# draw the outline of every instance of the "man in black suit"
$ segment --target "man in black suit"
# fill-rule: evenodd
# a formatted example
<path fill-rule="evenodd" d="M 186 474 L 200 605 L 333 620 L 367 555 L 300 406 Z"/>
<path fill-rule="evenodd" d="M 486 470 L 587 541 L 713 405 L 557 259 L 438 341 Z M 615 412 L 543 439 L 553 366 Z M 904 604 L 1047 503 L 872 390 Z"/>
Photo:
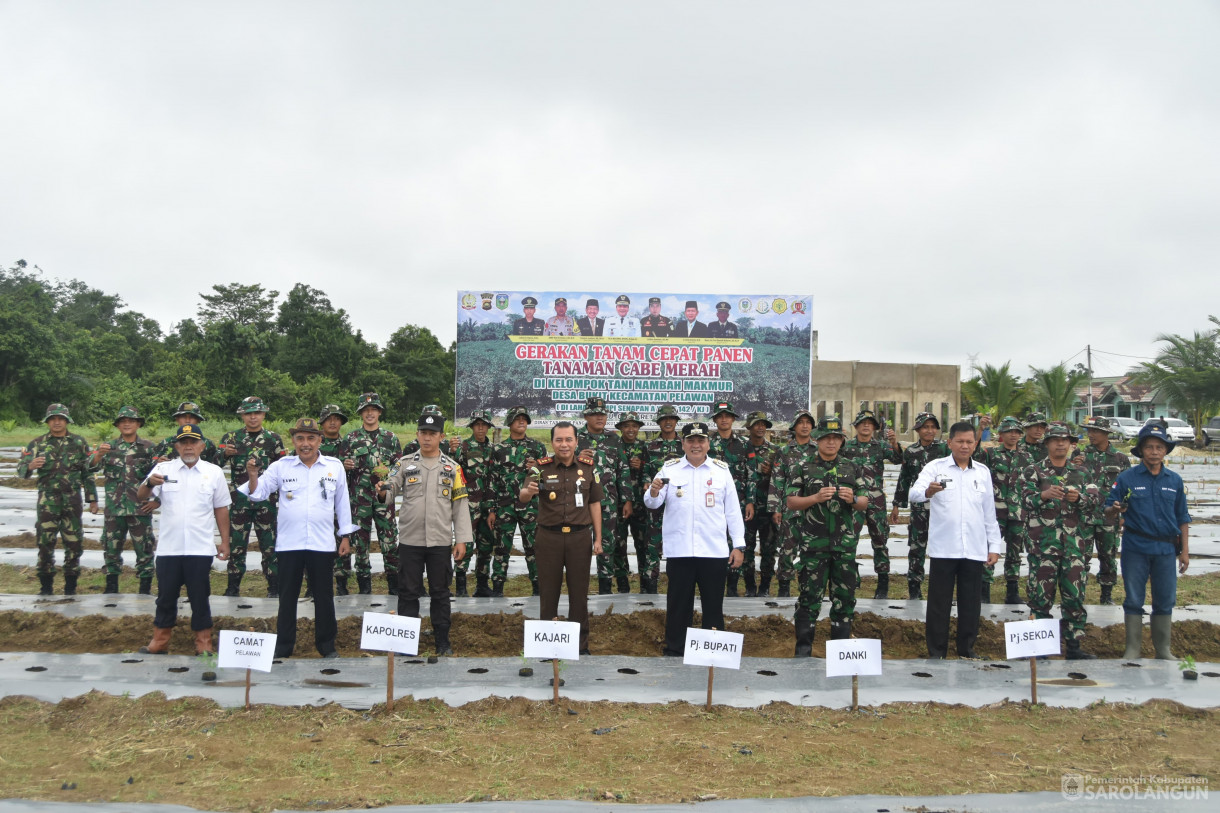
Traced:
<path fill-rule="evenodd" d="M 686 302 L 685 313 L 685 318 L 676 320 L 673 324 L 671 335 L 675 337 L 700 338 L 708 338 L 710 334 L 706 324 L 697 320 L 698 312 L 698 302 L 690 299 Z"/>
<path fill-rule="evenodd" d="M 602 336 L 604 329 L 605 319 L 597 316 L 599 309 L 599 302 L 595 299 L 588 299 L 586 303 L 586 316 L 577 320 L 580 336 Z"/>

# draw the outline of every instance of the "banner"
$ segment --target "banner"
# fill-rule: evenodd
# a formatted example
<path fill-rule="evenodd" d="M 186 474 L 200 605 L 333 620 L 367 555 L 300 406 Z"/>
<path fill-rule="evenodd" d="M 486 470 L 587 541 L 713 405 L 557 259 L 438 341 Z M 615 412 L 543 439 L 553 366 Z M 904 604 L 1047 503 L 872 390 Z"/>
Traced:
<path fill-rule="evenodd" d="M 715 400 L 728 399 L 741 417 L 760 409 L 776 421 L 789 422 L 797 409 L 808 408 L 813 334 L 810 295 L 603 293 L 563 291 L 457 292 L 456 418 L 462 423 L 474 409 L 489 409 L 501 417 L 509 407 L 524 405 L 541 425 L 579 416 L 587 397 L 603 397 L 612 416 L 635 410 L 649 426 L 659 406 L 673 404 L 684 418 L 708 418 Z"/>

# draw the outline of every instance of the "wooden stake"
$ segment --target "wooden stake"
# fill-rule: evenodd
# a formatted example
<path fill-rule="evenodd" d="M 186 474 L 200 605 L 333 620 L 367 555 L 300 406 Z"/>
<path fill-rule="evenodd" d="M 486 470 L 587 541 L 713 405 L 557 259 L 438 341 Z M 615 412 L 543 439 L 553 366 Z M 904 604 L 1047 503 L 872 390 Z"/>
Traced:
<path fill-rule="evenodd" d="M 710 712 L 712 707 L 713 681 L 714 671 L 714 667 L 708 666 L 708 673 L 707 696 L 705 710 Z"/>
<path fill-rule="evenodd" d="M 251 669 L 247 667 L 245 677 L 245 708 L 248 712 L 251 708 L 250 703 L 251 677 Z"/>
<path fill-rule="evenodd" d="M 387 699 L 386 704 L 388 710 L 393 711 L 394 707 L 394 652 L 387 652 Z"/>
<path fill-rule="evenodd" d="M 558 705 L 560 697 L 559 692 L 560 682 L 559 659 L 552 659 L 553 669 L 553 704 Z"/>
<path fill-rule="evenodd" d="M 852 675 L 852 711 L 858 711 L 859 707 L 858 698 L 858 675 Z"/>
<path fill-rule="evenodd" d="M 1031 702 L 1036 705 L 1038 703 L 1037 692 L 1037 669 L 1036 667 L 1037 657 L 1029 657 L 1030 669 Z"/>

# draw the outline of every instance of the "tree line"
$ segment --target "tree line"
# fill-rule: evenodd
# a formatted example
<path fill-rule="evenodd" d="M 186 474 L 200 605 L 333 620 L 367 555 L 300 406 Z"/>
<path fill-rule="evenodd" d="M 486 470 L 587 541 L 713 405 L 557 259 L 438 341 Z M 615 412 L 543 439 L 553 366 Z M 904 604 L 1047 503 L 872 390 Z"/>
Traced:
<path fill-rule="evenodd" d="M 325 292 L 299 282 L 283 296 L 260 285 L 218 284 L 200 294 L 196 317 L 185 319 L 164 332 L 158 321 L 127 308 L 120 296 L 93 288 L 80 280 L 52 281 L 37 267 L 20 260 L 0 272 L 0 420 L 38 422 L 50 402 L 67 403 L 76 422 L 108 421 L 121 404 L 132 404 L 149 416 L 167 417 L 182 400 L 195 399 L 208 417 L 231 417 L 240 399 L 250 395 L 261 396 L 279 421 L 314 414 L 327 402 L 353 410 L 360 392 L 378 391 L 391 421 L 408 421 L 426 404 L 438 404 L 451 416 L 454 396 L 455 345 L 445 348 L 428 328 L 408 324 L 396 329 L 383 348 L 365 339 L 344 310 L 335 308 Z"/>

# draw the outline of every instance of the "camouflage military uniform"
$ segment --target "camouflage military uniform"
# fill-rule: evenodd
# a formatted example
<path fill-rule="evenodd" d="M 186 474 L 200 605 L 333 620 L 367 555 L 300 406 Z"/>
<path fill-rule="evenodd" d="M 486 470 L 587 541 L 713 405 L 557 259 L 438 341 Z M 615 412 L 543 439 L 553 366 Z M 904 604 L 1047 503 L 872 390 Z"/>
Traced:
<path fill-rule="evenodd" d="M 1045 459 L 1047 455 L 1046 447 L 1041 443 L 1032 443 L 1028 441 L 1023 437 L 1018 443 L 1018 448 L 1022 450 L 1027 457 L 1033 462 L 1039 462 Z"/>
<path fill-rule="evenodd" d="M 353 521 L 360 528 L 349 537 L 355 560 L 355 575 L 363 591 L 372 574 L 370 558 L 372 528 L 376 528 L 379 546 L 383 557 L 386 578 L 391 586 L 398 585 L 397 526 L 393 505 L 389 505 L 378 500 L 372 477 L 374 468 L 378 466 L 392 467 L 405 453 L 396 435 L 391 431 L 380 428 L 370 433 L 362 427 L 349 432 L 344 441 L 344 460 L 353 460 L 355 465 L 347 474 Z M 336 558 L 334 573 L 336 578 L 346 581 L 352 571 L 351 556 Z"/>
<path fill-rule="evenodd" d="M 908 507 L 908 493 L 926 463 L 951 455 L 948 446 L 944 441 L 934 441 L 926 446 L 917 441 L 904 449 L 903 460 L 895 491 L 894 507 Z M 918 503 L 910 506 L 910 521 L 908 527 L 908 568 L 907 579 L 913 594 L 924 580 L 930 513 L 928 503 Z"/>
<path fill-rule="evenodd" d="M 663 507 L 659 509 L 647 509 L 647 545 L 640 571 L 642 582 L 646 578 L 654 590 L 659 577 L 659 568 L 663 545 L 663 532 L 662 528 L 664 511 Z M 658 474 L 666 461 L 684 456 L 680 435 L 668 440 L 659 436 L 648 442 L 648 475 L 646 482 L 650 483 Z"/>
<path fill-rule="evenodd" d="M 1078 640 L 1083 638 L 1087 618 L 1083 600 L 1084 557 L 1081 548 L 1082 529 L 1087 519 L 1101 503 L 1102 495 L 1089 493 L 1084 489 L 1089 481 L 1086 471 L 1067 462 L 1063 467 L 1054 467 L 1047 458 L 1026 467 L 1020 477 L 1020 492 L 1029 548 L 1028 604 L 1036 618 L 1050 618 L 1056 587 L 1060 590 L 1062 616 L 1069 630 L 1068 637 Z M 1080 499 L 1074 503 L 1067 500 L 1043 500 L 1040 493 L 1055 485 L 1080 490 Z"/>
<path fill-rule="evenodd" d="M 37 573 L 43 583 L 43 594 L 50 594 L 50 581 L 55 573 L 54 550 L 57 535 L 61 538 L 65 552 L 64 562 L 65 594 L 73 594 L 80 569 L 79 562 L 82 551 L 82 509 L 81 490 L 83 486 L 86 502 L 97 502 L 96 484 L 89 470 L 90 447 L 82 437 L 69 433 L 62 437 L 54 437 L 47 433 L 32 440 L 22 452 L 17 467 L 17 477 L 31 477 L 30 464 L 35 457 L 45 457 L 45 463 L 33 473 L 38 483 L 36 518 L 36 536 L 38 551 Z M 65 407 L 54 403 L 48 411 L 48 418 L 58 415 L 72 422 Z"/>
<path fill-rule="evenodd" d="M 711 434 L 708 454 L 709 458 L 721 460 L 727 464 L 736 488 L 741 511 L 744 519 L 748 487 L 751 471 L 746 462 L 750 452 L 746 440 L 734 433 L 728 438 L 724 438 L 716 431 Z M 736 572 L 730 571 L 726 583 L 726 595 L 736 596 L 738 576 L 744 579 L 747 596 L 756 594 L 756 582 L 755 547 L 747 540 L 743 555 L 743 563 Z"/>
<path fill-rule="evenodd" d="M 499 592 L 508 573 L 508 566 L 516 530 L 520 529 L 528 572 L 532 585 L 538 585 L 534 549 L 534 544 L 537 526 L 537 496 L 524 505 L 518 502 L 519 495 L 529 471 L 526 461 L 530 457 L 536 461 L 547 457 L 546 448 L 540 441 L 527 437 L 517 440 L 509 436 L 493 447 L 490 464 L 492 497 L 496 514 L 495 527 L 496 546 L 492 562 L 493 592 Z"/>
<path fill-rule="evenodd" d="M 130 443 L 119 438 L 110 442 L 111 449 L 90 466 L 93 472 L 100 471 L 104 477 L 105 507 L 102 542 L 104 553 L 104 572 L 107 577 L 117 578 L 121 574 L 122 554 L 125 537 L 130 536 L 132 548 L 136 555 L 136 572 L 141 581 L 152 578 L 155 570 L 153 553 L 155 548 L 151 516 L 139 512 L 140 505 L 135 493 L 154 465 L 152 441 L 138 439 Z"/>
<path fill-rule="evenodd" d="M 756 506 L 753 518 L 745 523 L 745 560 L 753 559 L 756 545 L 760 561 L 756 568 L 759 575 L 758 594 L 769 595 L 769 585 L 774 576 L 777 552 L 776 529 L 772 514 L 767 508 L 766 502 L 771 483 L 771 471 L 764 475 L 759 467 L 774 462 L 783 449 L 778 445 L 764 440 L 763 444 L 756 446 L 750 441 L 746 445 L 745 468 L 747 472 L 745 502 Z"/>
<path fill-rule="evenodd" d="M 1085 515 L 1085 522 L 1081 530 L 1081 547 L 1084 558 L 1086 578 L 1094 548 L 1099 561 L 1099 571 L 1098 583 L 1103 587 L 1103 603 L 1108 600 L 1110 591 L 1104 589 L 1117 583 L 1117 575 L 1115 566 L 1119 545 L 1119 520 L 1117 516 L 1110 522 L 1105 521 L 1103 506 L 1099 504 L 1096 508 Z M 1090 444 L 1074 454 L 1083 454 L 1084 462 L 1081 467 L 1085 470 L 1087 482 L 1097 485 L 1103 498 L 1110 493 L 1119 474 L 1130 467 L 1130 460 L 1127 454 L 1110 445 L 1104 452 Z"/>
<path fill-rule="evenodd" d="M 601 503 L 603 552 L 596 557 L 600 592 L 607 592 L 605 583 L 613 581 L 617 577 L 625 581 L 629 575 L 625 556 L 617 556 L 617 548 L 619 535 L 618 524 L 619 511 L 624 503 L 632 499 L 631 471 L 623 451 L 621 439 L 617 435 L 607 431 L 594 435 L 582 427 L 577 432 L 577 451 L 592 450 L 594 454 L 594 468 L 598 475 L 603 492 Z"/>
<path fill-rule="evenodd" d="M 278 585 L 278 575 L 275 554 L 277 511 L 276 497 L 256 503 L 235 489 L 248 481 L 246 466 L 248 459 L 256 458 L 264 472 L 270 464 L 284 455 L 283 439 L 277 434 L 265 429 L 252 433 L 243 429 L 224 434 L 220 446 L 235 448 L 237 454 L 227 458 L 231 481 L 230 532 L 230 559 L 228 565 L 229 585 L 225 595 L 237 595 L 240 582 L 246 571 L 246 558 L 251 532 L 256 536 L 262 556 L 262 571 L 268 582 L 269 590 Z"/>
<path fill-rule="evenodd" d="M 780 594 L 784 595 L 788 585 L 796 575 L 796 564 L 792 554 L 796 540 L 795 533 L 799 512 L 789 511 L 786 507 L 785 501 L 788 475 L 795 466 L 799 468 L 806 458 L 817 453 L 816 445 L 812 441 L 803 445 L 792 441 L 781 449 L 773 465 L 766 505 L 768 513 L 772 515 L 779 513 L 781 517 L 775 537 L 779 553 L 776 577 L 780 584 Z"/>
<path fill-rule="evenodd" d="M 884 486 L 884 467 L 886 462 L 899 465 L 903 462 L 902 453 L 883 440 L 875 438 L 865 444 L 854 437 L 846 442 L 840 454 L 846 459 L 856 464 L 868 488 L 869 506 L 865 512 L 854 512 L 855 532 L 857 536 L 867 524 L 873 555 L 876 576 L 888 576 L 890 572 L 890 562 L 888 551 L 889 524 Z"/>
<path fill-rule="evenodd" d="M 622 443 L 623 455 L 628 463 L 630 493 L 633 509 L 631 517 L 625 520 L 620 517 L 615 552 L 616 559 L 615 572 L 630 573 L 627 556 L 628 534 L 629 531 L 635 548 L 635 555 L 638 572 L 644 573 L 647 555 L 648 541 L 648 512 L 643 503 L 644 490 L 649 483 L 650 459 L 647 442 L 638 436 L 634 443 Z M 639 470 L 630 468 L 630 460 L 634 457 L 639 457 L 641 464 Z"/>
<path fill-rule="evenodd" d="M 490 438 L 481 443 L 470 437 L 463 440 L 454 455 L 465 477 L 475 550 L 471 551 L 455 566 L 455 572 L 464 574 L 469 571 L 470 563 L 477 551 L 476 575 L 483 579 L 488 576 L 490 560 L 495 546 L 495 536 L 487 524 L 487 516 L 494 506 L 489 487 L 489 465 L 493 447 Z"/>
<path fill-rule="evenodd" d="M 152 454 L 155 462 L 177 459 L 178 453 L 173 443 L 174 435 L 172 434 L 153 447 Z M 226 464 L 226 460 L 214 442 L 204 437 L 204 446 L 199 458 L 223 468 Z M 197 426 L 206 421 L 199 408 L 194 402 L 181 402 L 176 412 L 172 413 L 171 417 L 176 419 L 182 416 L 193 418 Z"/>

